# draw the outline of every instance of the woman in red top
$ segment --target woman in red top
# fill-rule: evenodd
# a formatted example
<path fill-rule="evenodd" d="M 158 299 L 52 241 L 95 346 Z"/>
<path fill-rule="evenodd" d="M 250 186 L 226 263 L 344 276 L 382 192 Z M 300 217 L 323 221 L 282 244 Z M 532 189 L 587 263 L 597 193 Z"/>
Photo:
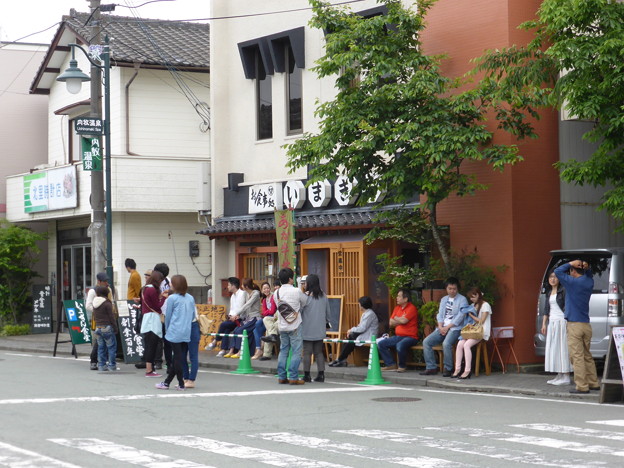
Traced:
<path fill-rule="evenodd" d="M 262 320 L 265 317 L 274 316 L 277 309 L 277 306 L 271 292 L 271 286 L 267 281 L 261 284 L 261 292 L 262 296 L 261 303 L 261 308 Z M 254 329 L 254 333 L 256 348 L 254 356 L 250 359 L 260 359 L 263 355 L 261 337 L 265 335 L 266 329 L 263 320 L 257 321 Z"/>
<path fill-rule="evenodd" d="M 141 310 L 142 314 L 141 327 L 141 333 L 143 337 L 144 345 L 144 354 L 146 365 L 146 377 L 160 377 L 160 374 L 154 372 L 154 362 L 159 341 L 162 340 L 162 312 L 161 308 L 166 298 L 160 294 L 159 286 L 164 277 L 160 272 L 154 270 L 145 285 L 141 292 Z"/>

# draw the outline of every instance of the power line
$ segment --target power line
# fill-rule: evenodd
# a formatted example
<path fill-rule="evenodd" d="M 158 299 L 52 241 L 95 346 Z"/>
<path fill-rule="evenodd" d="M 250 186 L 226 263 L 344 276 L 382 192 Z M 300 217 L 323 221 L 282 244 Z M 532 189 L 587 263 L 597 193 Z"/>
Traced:
<path fill-rule="evenodd" d="M 3 44 L 0 47 L 1 48 L 3 48 L 11 44 L 14 44 L 24 39 L 29 37 L 46 31 L 54 27 L 59 25 L 61 22 L 57 22 L 52 25 L 40 31 L 34 32 L 10 42 L 4 42 L 3 40 Z"/>

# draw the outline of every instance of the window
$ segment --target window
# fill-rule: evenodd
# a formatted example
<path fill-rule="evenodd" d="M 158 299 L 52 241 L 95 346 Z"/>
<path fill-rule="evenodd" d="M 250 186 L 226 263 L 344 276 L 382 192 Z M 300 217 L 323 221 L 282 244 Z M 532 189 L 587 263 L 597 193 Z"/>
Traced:
<path fill-rule="evenodd" d="M 76 119 L 81 117 L 76 117 L 73 119 L 69 119 L 68 138 L 67 163 L 75 163 L 81 161 L 81 137 L 74 130 L 75 126 L 74 124 Z"/>
<path fill-rule="evenodd" d="M 287 134 L 302 133 L 302 69 L 296 66 L 294 54 L 290 45 L 284 49 L 286 68 L 286 84 L 287 124 Z"/>
<path fill-rule="evenodd" d="M 255 57 L 256 94 L 257 128 L 257 138 L 260 140 L 273 138 L 272 117 L 272 77 L 266 72 L 260 55 L 260 51 L 258 50 Z"/>

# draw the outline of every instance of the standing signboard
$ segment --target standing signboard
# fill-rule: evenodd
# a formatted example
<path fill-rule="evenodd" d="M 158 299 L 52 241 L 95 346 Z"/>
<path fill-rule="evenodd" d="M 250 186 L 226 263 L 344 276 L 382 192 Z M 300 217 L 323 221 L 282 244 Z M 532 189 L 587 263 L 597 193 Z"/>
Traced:
<path fill-rule="evenodd" d="M 33 300 L 32 327 L 32 334 L 52 333 L 52 316 L 51 285 L 34 285 L 32 294 Z"/>
<path fill-rule="evenodd" d="M 140 304 L 130 301 L 121 300 L 116 302 L 119 317 L 118 320 L 118 327 L 121 340 L 121 345 L 124 357 L 125 364 L 140 363 L 144 352 L 144 345 L 142 335 L 136 333 L 135 326 L 140 315 Z"/>
<path fill-rule="evenodd" d="M 83 300 L 64 300 L 63 303 L 69 329 L 71 340 L 74 345 L 79 344 L 88 344 L 92 343 L 91 331 L 87 317 L 84 302 Z"/>
<path fill-rule="evenodd" d="M 612 325 L 607 353 L 605 361 L 599 401 L 601 403 L 607 403 L 620 402 L 624 401 L 624 327 Z"/>

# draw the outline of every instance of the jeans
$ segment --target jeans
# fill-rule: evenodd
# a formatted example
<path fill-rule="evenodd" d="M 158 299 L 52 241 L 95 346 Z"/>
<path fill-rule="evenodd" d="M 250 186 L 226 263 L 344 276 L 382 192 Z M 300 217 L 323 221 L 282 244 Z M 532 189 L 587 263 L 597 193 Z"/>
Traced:
<path fill-rule="evenodd" d="M 189 371 L 189 367 L 186 362 L 186 354 L 185 357 L 185 362 L 183 368 L 183 374 L 184 380 L 188 380 L 195 381 L 198 371 L 199 364 L 198 357 L 198 349 L 201 336 L 198 322 L 192 322 L 190 341 L 188 344 L 188 358 L 190 361 L 190 373 Z"/>
<path fill-rule="evenodd" d="M 108 362 L 108 368 L 111 370 L 116 370 L 116 358 L 117 344 L 114 331 L 111 325 L 107 325 L 109 326 L 96 328 L 95 333 L 98 345 L 98 367 L 100 371 L 105 370 Z"/>
<path fill-rule="evenodd" d="M 396 348 L 398 356 L 398 367 L 402 368 L 406 368 L 406 362 L 407 354 L 410 348 L 419 342 L 416 338 L 405 336 L 395 336 L 397 335 L 379 341 L 377 345 L 378 351 L 386 366 L 392 366 L 396 364 L 390 351 L 391 348 Z"/>
<path fill-rule="evenodd" d="M 218 333 L 221 334 L 231 334 L 233 330 L 237 327 L 237 323 L 230 320 L 222 322 L 219 326 Z M 233 338 L 227 337 L 215 336 L 215 341 L 221 340 L 221 350 L 228 351 L 230 348 L 230 343 Z"/>
<path fill-rule="evenodd" d="M 302 345 L 301 327 L 298 327 L 295 331 L 280 332 L 280 342 L 281 340 L 280 351 L 278 357 L 278 378 L 282 380 L 298 380 L 298 369 L 301 361 Z M 287 373 L 286 367 L 289 351 L 291 351 L 291 358 Z"/>
<path fill-rule="evenodd" d="M 247 331 L 248 339 L 248 350 L 254 349 L 255 343 L 254 334 L 253 332 L 257 322 L 257 318 L 254 317 L 234 329 L 232 333 L 235 334 L 242 334 L 245 329 Z M 240 352 L 242 352 L 242 338 L 234 337 L 231 342 L 231 347 Z"/>
<path fill-rule="evenodd" d="M 262 319 L 259 319 L 256 323 L 253 333 L 255 341 L 255 345 L 256 349 L 261 349 L 263 343 L 262 343 L 261 339 L 266 331 L 266 328 L 264 323 Z"/>
<path fill-rule="evenodd" d="M 426 365 L 426 369 L 437 369 L 437 365 L 434 351 L 432 347 L 441 343 L 443 344 L 444 362 L 444 371 L 452 371 L 454 366 L 453 359 L 453 347 L 458 340 L 462 329 L 458 328 L 449 330 L 446 335 L 441 335 L 438 328 L 425 338 L 423 342 L 424 356 Z"/>

